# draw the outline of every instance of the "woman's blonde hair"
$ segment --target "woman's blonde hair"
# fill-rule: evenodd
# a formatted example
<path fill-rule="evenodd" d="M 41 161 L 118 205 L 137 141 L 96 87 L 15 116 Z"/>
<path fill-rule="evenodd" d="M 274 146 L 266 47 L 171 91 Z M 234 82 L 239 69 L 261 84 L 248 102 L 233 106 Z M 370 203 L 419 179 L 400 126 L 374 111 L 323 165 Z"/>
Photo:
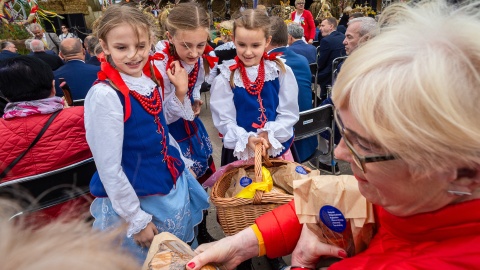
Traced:
<path fill-rule="evenodd" d="M 93 231 L 90 223 L 79 219 L 69 219 L 65 216 L 45 225 L 33 228 L 20 220 L 9 220 L 10 217 L 20 209 L 12 202 L 0 199 L 0 260 L 2 269 L 24 269 L 57 270 L 65 269 L 76 270 L 92 269 L 113 270 L 129 270 L 140 269 L 138 262 L 121 248 L 120 241 L 126 233 L 119 230 L 107 232 Z"/>
<path fill-rule="evenodd" d="M 333 101 L 338 108 L 343 109 L 348 108 L 356 120 L 366 131 L 368 136 L 373 138 L 389 152 L 396 154 L 408 164 L 416 172 L 437 170 L 457 166 L 469 166 L 480 163 L 480 12 L 477 4 L 471 4 L 460 8 L 449 5 L 445 0 L 434 0 L 417 3 L 413 5 L 399 4 L 392 5 L 384 11 L 381 18 L 379 35 L 351 54 L 343 66 L 333 89 Z"/>

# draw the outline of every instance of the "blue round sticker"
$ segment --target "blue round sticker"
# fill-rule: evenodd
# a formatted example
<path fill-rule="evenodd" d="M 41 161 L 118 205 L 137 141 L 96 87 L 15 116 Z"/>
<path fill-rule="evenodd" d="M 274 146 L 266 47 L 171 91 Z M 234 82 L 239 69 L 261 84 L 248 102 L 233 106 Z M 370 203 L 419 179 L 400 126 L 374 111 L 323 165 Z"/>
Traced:
<path fill-rule="evenodd" d="M 341 211 L 338 209 L 334 207 L 329 205 L 326 205 L 321 208 L 319 212 L 319 216 L 322 222 L 330 229 L 335 232 L 342 233 L 346 228 L 347 223 L 345 218 Z"/>
<path fill-rule="evenodd" d="M 248 186 L 249 185 L 253 182 L 252 179 L 244 176 L 244 177 L 241 178 L 240 181 L 239 180 L 241 186 L 244 187 Z"/>
<path fill-rule="evenodd" d="M 295 169 L 295 170 L 297 173 L 306 175 L 307 173 L 305 169 L 301 166 L 297 166 Z"/>

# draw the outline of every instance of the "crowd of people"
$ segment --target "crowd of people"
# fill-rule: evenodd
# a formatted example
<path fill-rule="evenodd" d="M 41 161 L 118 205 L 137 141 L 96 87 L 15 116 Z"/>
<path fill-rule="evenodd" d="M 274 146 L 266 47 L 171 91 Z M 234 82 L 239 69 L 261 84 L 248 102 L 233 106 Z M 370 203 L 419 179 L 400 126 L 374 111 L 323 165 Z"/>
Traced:
<path fill-rule="evenodd" d="M 374 18 L 350 16 L 345 33 L 337 30 L 338 20 L 331 17 L 316 22 L 302 0 L 296 0 L 290 24 L 262 9 L 247 9 L 220 24 L 221 46 L 210 42 L 210 22 L 206 9 L 195 3 L 179 3 L 160 21 L 166 36 L 158 42 L 155 20 L 133 5 L 110 5 L 94 24 L 92 34 L 82 41 L 63 25 L 61 36 L 45 32 L 41 25 L 34 23 L 28 26 L 33 36 L 29 41 L 30 55 L 18 55 L 12 42 L 2 41 L 0 56 L 0 100 L 3 104 L 0 130 L 5 143 L 0 145 L 0 184 L 24 177 L 50 172 L 92 157 L 97 169 L 90 181 L 92 200 L 88 202 L 92 222 L 54 222 L 39 231 L 21 225 L 32 237 L 24 242 L 49 238 L 66 260 L 74 255 L 68 251 L 72 248 L 96 251 L 84 254 L 91 267 L 117 268 L 113 253 L 121 254 L 122 269 L 134 269 L 143 263 L 155 234 L 170 232 L 196 249 L 197 255 L 187 265 L 187 269 L 199 269 L 207 263 L 216 263 L 227 269 L 252 269 L 250 258 L 267 255 L 272 268 L 282 270 L 287 267 L 281 256 L 292 254 L 292 269 L 313 269 L 327 257 L 339 258 L 328 269 L 472 269 L 479 263 L 480 217 L 477 210 L 480 196 L 480 126 L 477 121 L 480 80 L 480 9 L 479 4 L 452 5 L 443 0 L 428 0 L 412 4 L 395 4 L 383 11 L 378 22 Z M 299 223 L 293 201 L 258 218 L 252 226 L 234 235 L 215 241 L 207 231 L 206 216 L 209 205 L 207 189 L 202 184 L 221 166 L 254 157 L 255 146 L 260 144 L 269 157 L 305 163 L 326 141 L 315 137 L 294 141 L 294 127 L 301 112 L 313 108 L 315 98 L 335 106 L 336 136 L 335 158 L 349 162 L 361 194 L 373 204 L 378 228 L 367 250 L 350 258 L 342 248 L 321 242 L 311 230 Z M 212 142 L 200 117 L 203 101 L 199 93 L 206 88 L 211 90 L 210 105 L 213 123 L 223 141 L 220 164 L 214 164 Z M 311 64 L 317 65 L 317 78 L 321 91 L 320 97 L 312 97 Z M 52 227 L 60 236 L 70 231 L 79 236 L 65 244 L 54 241 Z M 347 56 L 337 67 L 338 77 L 332 76 L 332 61 L 340 56 Z M 10 223 L 1 221 L 0 234 L 14 231 Z M 0 201 L 0 220 L 10 212 L 4 210 L 13 206 Z M 82 211 L 72 203 L 69 208 L 55 208 L 59 212 Z M 66 106 L 68 99 L 85 101 L 83 106 Z M 100 245 L 88 245 L 85 239 L 94 242 L 105 241 Z M 326 91 L 333 85 L 332 96 Z M 84 229 L 92 223 L 93 231 Z M 319 48 L 312 45 L 317 39 Z"/>

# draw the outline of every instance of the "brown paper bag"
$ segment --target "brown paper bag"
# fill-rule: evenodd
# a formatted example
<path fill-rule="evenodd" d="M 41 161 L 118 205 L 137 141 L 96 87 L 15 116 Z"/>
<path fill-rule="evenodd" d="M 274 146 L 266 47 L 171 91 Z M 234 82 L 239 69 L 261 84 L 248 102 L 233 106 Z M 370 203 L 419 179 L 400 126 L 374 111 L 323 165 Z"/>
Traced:
<path fill-rule="evenodd" d="M 366 248 L 374 234 L 375 228 L 374 223 L 373 206 L 360 193 L 358 189 L 358 184 L 355 178 L 349 175 L 335 176 L 324 175 L 326 176 L 314 176 L 307 179 L 298 180 L 294 182 L 294 193 L 296 213 L 299 219 L 300 223 L 304 224 L 317 235 L 322 242 L 338 246 L 346 250 L 350 256 L 360 252 Z"/>
<path fill-rule="evenodd" d="M 225 193 L 225 197 L 227 198 L 234 197 L 243 189 L 254 181 L 255 177 L 255 173 L 253 169 L 251 170 L 246 170 L 242 168 L 239 168 L 237 173 L 232 177 L 230 186 Z"/>
<path fill-rule="evenodd" d="M 142 270 L 172 270 L 185 269 L 188 262 L 196 255 L 190 246 L 172 234 L 167 232 L 162 232 L 154 237 L 145 261 L 142 267 Z M 221 270 L 217 267 L 209 264 L 202 267 L 201 270 Z"/>
<path fill-rule="evenodd" d="M 313 170 L 309 173 L 300 165 L 296 163 L 288 163 L 288 164 L 277 167 L 279 168 L 272 174 L 273 182 L 274 180 L 274 185 L 279 187 L 285 190 L 289 194 L 293 194 L 293 183 L 295 180 L 308 178 L 312 176 L 318 175 L 321 173 L 317 170 Z"/>

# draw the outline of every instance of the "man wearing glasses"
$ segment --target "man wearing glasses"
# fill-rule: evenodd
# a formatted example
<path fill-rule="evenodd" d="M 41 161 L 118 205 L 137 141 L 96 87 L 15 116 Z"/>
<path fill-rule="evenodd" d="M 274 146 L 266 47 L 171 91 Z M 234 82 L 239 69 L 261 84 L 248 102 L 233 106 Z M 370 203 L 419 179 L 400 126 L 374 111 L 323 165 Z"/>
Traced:
<path fill-rule="evenodd" d="M 296 0 L 295 3 L 295 11 L 291 13 L 291 20 L 299 24 L 303 27 L 304 31 L 304 37 L 306 42 L 310 44 L 312 44 L 314 40 L 316 31 L 315 28 L 315 24 L 311 12 L 305 9 L 305 0 Z"/>

